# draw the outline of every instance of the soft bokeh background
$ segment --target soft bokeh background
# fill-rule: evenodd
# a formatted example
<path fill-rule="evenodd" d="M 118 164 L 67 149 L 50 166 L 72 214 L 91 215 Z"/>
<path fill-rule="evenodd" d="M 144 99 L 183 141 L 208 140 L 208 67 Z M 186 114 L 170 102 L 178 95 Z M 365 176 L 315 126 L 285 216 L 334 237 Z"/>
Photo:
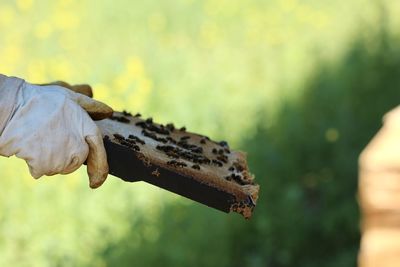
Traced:
<path fill-rule="evenodd" d="M 0 266 L 251 266 L 284 267 L 355 266 L 360 235 L 357 201 L 357 155 L 380 126 L 382 114 L 400 103 L 400 44 L 399 39 L 400 1 L 337 0 L 333 1 L 307 0 L 168 0 L 129 1 L 123 0 L 0 0 L 0 73 L 22 77 L 29 81 L 38 83 L 61 79 L 74 83 L 88 82 L 95 88 L 95 97 L 119 109 L 142 113 L 164 123 L 172 121 L 215 138 L 230 141 L 232 147 L 248 151 L 250 166 L 261 186 L 260 201 L 250 222 L 234 214 L 227 215 L 143 183 L 127 184 L 112 177 L 98 190 L 90 190 L 84 168 L 71 175 L 46 178 L 36 181 L 29 177 L 25 163 L 16 159 L 0 159 Z"/>

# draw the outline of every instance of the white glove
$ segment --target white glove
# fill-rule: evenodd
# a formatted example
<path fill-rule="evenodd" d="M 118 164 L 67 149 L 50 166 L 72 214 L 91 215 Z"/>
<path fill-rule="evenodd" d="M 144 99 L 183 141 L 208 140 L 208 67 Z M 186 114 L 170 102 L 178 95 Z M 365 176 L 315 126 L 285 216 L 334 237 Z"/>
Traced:
<path fill-rule="evenodd" d="M 8 157 L 15 155 L 27 162 L 31 175 L 35 178 L 39 178 L 44 175 L 67 174 L 77 170 L 86 160 L 90 184 L 91 188 L 97 188 L 104 182 L 108 174 L 108 168 L 107 159 L 100 131 L 87 112 L 94 117 L 103 118 L 112 114 L 111 108 L 84 95 L 76 93 L 56 85 L 39 86 L 30 84 L 21 79 L 0 75 L 0 155 Z"/>

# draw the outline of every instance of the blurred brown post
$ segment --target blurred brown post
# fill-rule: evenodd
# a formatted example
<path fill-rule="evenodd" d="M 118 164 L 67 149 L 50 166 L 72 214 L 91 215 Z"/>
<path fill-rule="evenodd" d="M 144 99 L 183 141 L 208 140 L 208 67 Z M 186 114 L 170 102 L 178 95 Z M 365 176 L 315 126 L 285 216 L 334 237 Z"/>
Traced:
<path fill-rule="evenodd" d="M 400 267 L 400 106 L 387 114 L 384 118 L 384 124 L 382 128 L 368 145 L 362 153 L 359 160 L 359 199 L 362 215 L 362 237 L 359 255 L 359 267 Z"/>

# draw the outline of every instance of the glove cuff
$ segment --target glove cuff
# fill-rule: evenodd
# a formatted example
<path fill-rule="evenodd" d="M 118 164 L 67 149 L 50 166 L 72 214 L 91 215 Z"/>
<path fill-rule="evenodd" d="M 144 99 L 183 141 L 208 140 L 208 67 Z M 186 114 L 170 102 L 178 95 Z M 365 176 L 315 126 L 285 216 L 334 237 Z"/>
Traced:
<path fill-rule="evenodd" d="M 6 126 L 14 114 L 17 107 L 16 103 L 17 103 L 18 94 L 20 91 L 25 81 L 19 78 L 13 77 L 8 77 L 4 75 L 0 74 L 0 136 L 1 136 Z"/>

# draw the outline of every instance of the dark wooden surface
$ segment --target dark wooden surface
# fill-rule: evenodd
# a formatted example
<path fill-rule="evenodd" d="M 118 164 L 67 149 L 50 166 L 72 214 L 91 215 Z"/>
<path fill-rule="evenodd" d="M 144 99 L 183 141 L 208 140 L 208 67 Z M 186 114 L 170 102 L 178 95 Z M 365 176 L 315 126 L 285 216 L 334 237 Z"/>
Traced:
<path fill-rule="evenodd" d="M 107 152 L 108 161 L 110 170 L 110 174 L 128 182 L 132 182 L 143 181 L 172 192 L 221 211 L 226 212 L 230 212 L 230 207 L 235 201 L 235 197 L 232 195 L 197 181 L 193 179 L 155 165 L 148 166 L 141 160 L 137 157 L 135 152 L 124 146 L 114 143 L 109 140 L 104 140 L 105 147 Z"/>

